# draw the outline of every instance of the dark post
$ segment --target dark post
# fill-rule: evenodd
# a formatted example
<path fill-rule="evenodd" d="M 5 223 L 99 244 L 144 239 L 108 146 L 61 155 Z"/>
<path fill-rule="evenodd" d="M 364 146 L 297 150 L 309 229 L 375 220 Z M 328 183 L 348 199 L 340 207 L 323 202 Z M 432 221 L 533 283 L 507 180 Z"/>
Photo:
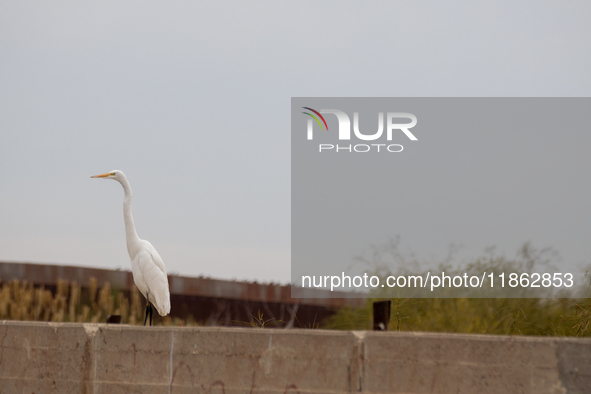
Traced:
<path fill-rule="evenodd" d="M 121 315 L 108 315 L 107 318 L 106 323 L 109 324 L 120 324 L 121 320 Z"/>
<path fill-rule="evenodd" d="M 378 301 L 373 303 L 373 330 L 386 331 L 388 330 L 388 323 L 390 319 L 391 301 L 387 300 L 385 301 Z"/>

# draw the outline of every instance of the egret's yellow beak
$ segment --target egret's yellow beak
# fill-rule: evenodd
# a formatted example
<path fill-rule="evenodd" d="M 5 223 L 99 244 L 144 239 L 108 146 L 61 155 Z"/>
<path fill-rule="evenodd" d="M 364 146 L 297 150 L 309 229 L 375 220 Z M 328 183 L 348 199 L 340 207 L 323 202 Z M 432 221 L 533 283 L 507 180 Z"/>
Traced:
<path fill-rule="evenodd" d="M 112 173 L 106 173 L 102 174 L 93 176 L 90 177 L 92 178 L 105 178 L 109 176 L 110 175 L 112 175 Z"/>

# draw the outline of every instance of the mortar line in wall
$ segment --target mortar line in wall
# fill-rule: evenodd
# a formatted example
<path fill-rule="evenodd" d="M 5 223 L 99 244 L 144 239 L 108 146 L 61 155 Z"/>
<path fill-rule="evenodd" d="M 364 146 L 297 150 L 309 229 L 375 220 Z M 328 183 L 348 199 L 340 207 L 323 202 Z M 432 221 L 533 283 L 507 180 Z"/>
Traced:
<path fill-rule="evenodd" d="M 97 394 L 97 375 L 98 357 L 98 353 L 97 348 L 98 344 L 97 335 L 96 335 L 99 330 L 98 327 L 96 330 L 92 332 L 91 336 L 94 343 L 93 350 L 93 354 L 92 358 L 94 363 L 93 382 L 93 394 Z"/>
<path fill-rule="evenodd" d="M 170 394 L 172 389 L 173 369 L 173 360 L 174 340 L 174 330 L 171 330 L 171 338 L 170 357 L 170 368 L 169 366 L 170 371 L 169 390 L 169 394 Z"/>

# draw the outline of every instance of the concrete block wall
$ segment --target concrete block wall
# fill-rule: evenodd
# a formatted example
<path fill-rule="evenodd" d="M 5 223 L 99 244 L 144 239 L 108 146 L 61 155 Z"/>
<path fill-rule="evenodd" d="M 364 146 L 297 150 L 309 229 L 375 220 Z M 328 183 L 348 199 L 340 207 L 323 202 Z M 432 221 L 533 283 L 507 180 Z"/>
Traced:
<path fill-rule="evenodd" d="M 224 328 L 143 327 L 120 325 L 54 323 L 2 321 L 0 325 L 0 393 L 308 393 L 340 393 L 353 392 L 378 393 L 591 393 L 591 339 L 414 333 Z"/>

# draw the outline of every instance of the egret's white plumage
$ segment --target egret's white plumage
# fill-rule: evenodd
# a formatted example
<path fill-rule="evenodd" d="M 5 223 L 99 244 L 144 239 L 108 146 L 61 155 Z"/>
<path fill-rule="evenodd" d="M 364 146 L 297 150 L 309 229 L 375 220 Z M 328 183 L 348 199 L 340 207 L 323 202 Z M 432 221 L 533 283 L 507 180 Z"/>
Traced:
<path fill-rule="evenodd" d="M 137 235 L 132 215 L 131 205 L 132 199 L 132 191 L 128 181 L 124 173 L 118 170 L 107 173 L 91 177 L 96 178 L 112 179 L 117 181 L 123 186 L 124 192 L 124 202 L 123 206 L 127 245 L 128 252 L 131 260 L 131 264 L 134 281 L 140 291 L 148 301 L 148 305 L 153 304 L 162 317 L 170 313 L 170 297 L 166 269 L 160 256 L 156 250 L 148 241 L 142 240 Z"/>

